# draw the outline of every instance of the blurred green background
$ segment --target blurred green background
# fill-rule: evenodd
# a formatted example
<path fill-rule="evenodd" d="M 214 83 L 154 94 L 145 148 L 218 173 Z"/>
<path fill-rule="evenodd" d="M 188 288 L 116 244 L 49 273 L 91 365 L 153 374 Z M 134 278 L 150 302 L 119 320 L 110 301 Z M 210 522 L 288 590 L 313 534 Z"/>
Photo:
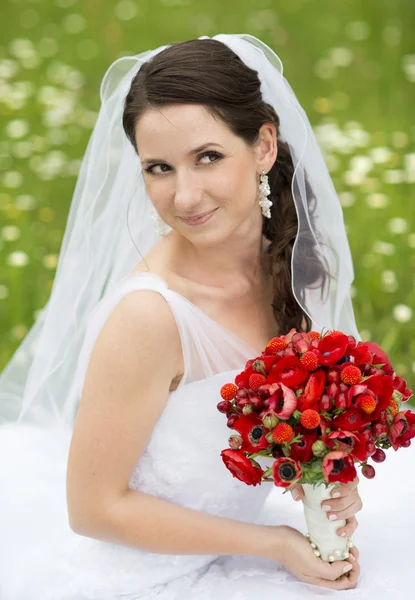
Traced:
<path fill-rule="evenodd" d="M 0 370 L 4 366 L 30 328 L 50 294 L 66 220 L 80 163 L 99 108 L 99 86 L 106 69 L 116 58 L 174 42 L 217 33 L 252 33 L 273 47 L 284 63 L 284 73 L 312 122 L 342 203 L 355 266 L 354 303 L 358 325 L 363 339 L 376 341 L 388 352 L 395 370 L 415 389 L 415 116 L 415 47 L 414 42 L 415 0 L 250 0 L 211 0 L 207 3 L 188 0 L 2 0 L 0 63 L 0 113 L 2 134 L 0 144 Z"/>

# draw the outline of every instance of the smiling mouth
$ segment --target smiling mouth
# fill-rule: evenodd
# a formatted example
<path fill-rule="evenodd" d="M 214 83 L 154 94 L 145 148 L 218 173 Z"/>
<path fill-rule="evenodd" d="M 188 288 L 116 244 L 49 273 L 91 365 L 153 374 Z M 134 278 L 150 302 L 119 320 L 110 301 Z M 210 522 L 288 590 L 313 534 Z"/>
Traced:
<path fill-rule="evenodd" d="M 215 209 L 206 213 L 204 213 L 196 217 L 189 217 L 187 218 L 179 217 L 183 222 L 185 224 L 190 227 L 201 225 L 210 220 L 217 211 L 219 207 Z"/>
<path fill-rule="evenodd" d="M 181 218 L 183 220 L 196 220 L 206 216 L 212 213 L 218 209 L 214 209 L 212 210 L 207 212 L 192 216 L 186 217 L 178 217 Z"/>

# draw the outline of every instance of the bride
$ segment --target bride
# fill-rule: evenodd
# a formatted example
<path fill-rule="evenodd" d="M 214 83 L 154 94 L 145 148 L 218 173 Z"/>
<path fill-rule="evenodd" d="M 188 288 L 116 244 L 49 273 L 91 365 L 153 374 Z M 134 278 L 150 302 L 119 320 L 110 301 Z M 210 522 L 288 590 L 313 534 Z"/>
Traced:
<path fill-rule="evenodd" d="M 247 360 L 259 355 L 272 337 L 297 329 L 337 328 L 359 339 L 349 292 L 354 273 L 339 202 L 307 118 L 283 74 L 281 62 L 268 46 L 249 35 L 215 35 L 168 46 L 116 61 L 106 73 L 101 88 L 102 107 L 84 159 L 74 194 L 51 298 L 0 378 L 0 596 L 6 600 L 98 600 L 249 599 L 255 595 L 293 599 L 324 596 L 337 589 L 337 596 L 386 599 L 392 591 L 409 593 L 411 567 L 410 544 L 415 522 L 409 499 L 415 488 L 406 476 L 414 458 L 411 448 L 389 457 L 373 481 L 357 481 L 340 487 L 341 496 L 324 502 L 328 517 L 347 520 L 337 531 L 359 539 L 347 560 L 327 564 L 315 556 L 305 536 L 301 505 L 272 486 L 250 487 L 231 477 L 219 457 L 231 433 L 216 409 L 220 387 L 242 371 Z M 358 529 L 355 515 L 361 508 L 365 504 Z"/>

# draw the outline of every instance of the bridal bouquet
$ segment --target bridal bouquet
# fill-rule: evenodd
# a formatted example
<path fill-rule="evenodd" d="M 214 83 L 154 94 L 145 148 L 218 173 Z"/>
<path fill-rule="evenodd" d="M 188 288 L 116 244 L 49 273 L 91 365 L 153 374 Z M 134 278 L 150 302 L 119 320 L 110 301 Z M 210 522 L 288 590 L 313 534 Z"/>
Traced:
<path fill-rule="evenodd" d="M 276 486 L 287 488 L 297 482 L 302 484 L 304 489 L 303 503 L 310 542 L 317 556 L 330 562 L 347 558 L 351 540 L 337 536 L 336 531 L 346 521 L 329 522 L 320 506 L 321 501 L 328 498 L 333 487 L 355 480 L 357 474 L 356 467 L 360 467 L 363 475 L 371 480 L 375 475 L 375 468 L 368 460 L 381 464 L 386 458 L 385 449 L 408 447 L 415 436 L 415 414 L 403 405 L 413 395 L 404 379 L 395 374 L 387 356 L 376 343 L 356 342 L 355 338 L 338 331 L 303 333 L 293 329 L 286 335 L 271 339 L 260 357 L 248 361 L 243 372 L 235 377 L 235 382 L 223 385 L 220 391 L 222 399 L 216 408 L 226 415 L 228 427 L 238 433 L 229 437 L 229 448 L 221 452 L 222 460 L 232 475 L 248 485 L 259 485 L 262 481 L 273 482 Z M 258 461 L 273 460 L 271 465 L 261 465 Z"/>

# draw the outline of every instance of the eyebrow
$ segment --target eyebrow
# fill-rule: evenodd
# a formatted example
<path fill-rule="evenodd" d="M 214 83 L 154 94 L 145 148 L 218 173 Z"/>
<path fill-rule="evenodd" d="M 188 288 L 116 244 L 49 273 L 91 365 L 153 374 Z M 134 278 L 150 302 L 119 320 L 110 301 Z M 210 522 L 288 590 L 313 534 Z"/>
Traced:
<path fill-rule="evenodd" d="M 191 156 L 196 154 L 204 150 L 205 148 L 213 146 L 222 148 L 223 147 L 219 144 L 212 142 L 208 142 L 190 151 L 185 155 L 190 156 Z M 161 163 L 166 162 L 165 159 L 157 158 L 153 159 L 147 158 L 149 159 L 142 159 L 142 162 L 147 164 L 156 163 Z"/>

